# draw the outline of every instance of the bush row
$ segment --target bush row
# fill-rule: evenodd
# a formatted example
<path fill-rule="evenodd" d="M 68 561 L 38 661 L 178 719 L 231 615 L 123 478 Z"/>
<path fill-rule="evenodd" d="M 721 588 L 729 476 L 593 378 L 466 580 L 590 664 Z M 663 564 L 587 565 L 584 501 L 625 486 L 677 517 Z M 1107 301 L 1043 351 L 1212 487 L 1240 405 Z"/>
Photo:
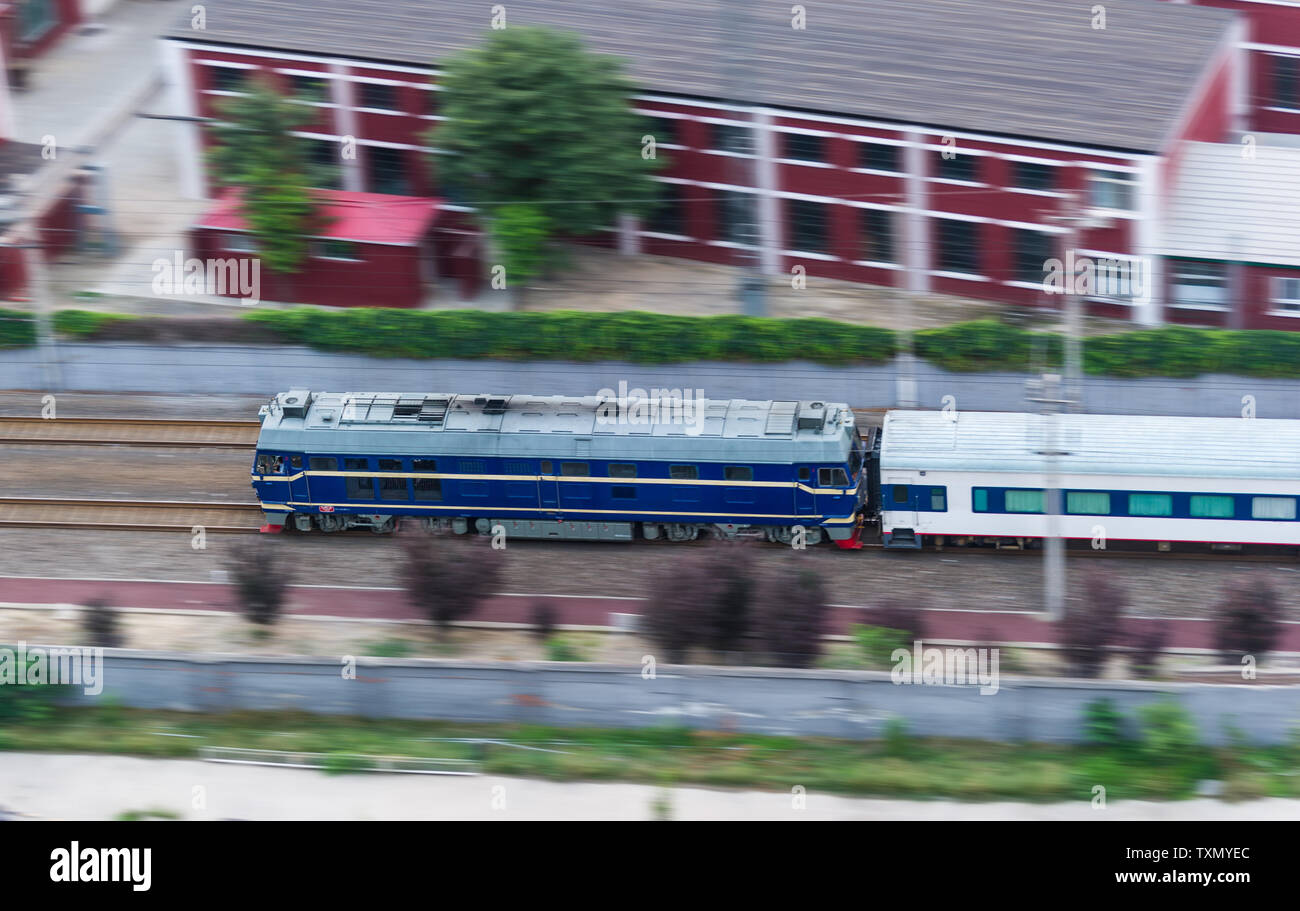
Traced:
<path fill-rule="evenodd" d="M 82 339 L 253 343 L 277 342 L 384 357 L 425 358 L 493 358 L 515 360 L 625 361 L 646 364 L 691 361 L 773 362 L 803 360 L 831 365 L 878 364 L 890 361 L 901 339 L 891 330 L 817 318 L 779 319 L 738 316 L 694 317 L 638 312 L 562 312 L 409 311 L 375 308 L 328 311 L 304 307 L 285 310 L 254 310 L 237 319 L 123 318 L 117 315 L 78 310 L 59 311 L 54 322 L 59 333 Z M 1084 370 L 1089 374 L 1125 377 L 1189 377 L 1212 373 L 1285 378 L 1300 377 L 1300 332 L 1210 329 L 1175 326 L 1087 338 L 1083 347 Z M 915 355 L 938 367 L 959 372 L 1036 370 L 1061 364 L 1062 337 L 985 319 L 914 332 Z M 29 315 L 0 311 L 0 348 L 33 344 L 35 335 Z"/>

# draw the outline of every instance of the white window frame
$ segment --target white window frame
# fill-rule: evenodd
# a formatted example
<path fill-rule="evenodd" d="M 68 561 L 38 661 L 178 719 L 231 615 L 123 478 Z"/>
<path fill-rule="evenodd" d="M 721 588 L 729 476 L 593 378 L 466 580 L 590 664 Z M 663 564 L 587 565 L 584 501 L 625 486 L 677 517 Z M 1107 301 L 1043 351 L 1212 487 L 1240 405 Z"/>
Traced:
<path fill-rule="evenodd" d="M 258 252 L 255 240 L 250 234 L 238 232 L 228 232 L 221 235 L 221 249 L 232 252 L 256 254 Z"/>
<path fill-rule="evenodd" d="M 1270 281 L 1270 294 L 1271 314 L 1293 317 L 1300 317 L 1300 275 L 1295 276 L 1271 276 Z M 1293 283 L 1294 290 L 1288 293 L 1286 290 L 1288 283 Z"/>
<path fill-rule="evenodd" d="M 1179 280 L 1186 277 L 1197 278 L 1205 278 L 1204 274 L 1181 271 L 1194 262 L 1172 260 L 1169 266 L 1170 270 L 1171 306 L 1176 308 L 1197 310 L 1220 311 L 1228 310 L 1229 284 L 1226 265 L 1222 263 L 1205 263 L 1219 266 L 1222 270 L 1219 275 L 1220 281 L 1217 286 L 1221 294 L 1213 298 L 1208 294 L 1194 295 L 1190 297 L 1183 297 L 1180 292 L 1185 288 L 1199 287 L 1207 289 L 1213 286 L 1203 285 L 1180 285 Z"/>
<path fill-rule="evenodd" d="M 1104 211 L 1135 212 L 1137 184 L 1136 175 L 1128 172 L 1099 168 L 1092 168 L 1089 177 L 1089 203 L 1093 209 Z M 1099 190 L 1102 185 L 1110 187 L 1122 187 L 1125 198 L 1122 205 L 1113 205 L 1111 200 L 1101 200 Z"/>

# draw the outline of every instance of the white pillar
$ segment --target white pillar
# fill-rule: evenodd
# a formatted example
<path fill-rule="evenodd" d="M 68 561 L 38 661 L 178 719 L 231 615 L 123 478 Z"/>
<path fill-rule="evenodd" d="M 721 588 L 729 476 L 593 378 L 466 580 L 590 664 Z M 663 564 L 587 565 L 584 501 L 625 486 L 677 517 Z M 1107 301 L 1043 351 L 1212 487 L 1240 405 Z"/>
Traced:
<path fill-rule="evenodd" d="M 191 73 L 190 50 L 175 41 L 159 38 L 164 76 L 168 91 L 168 104 L 172 115 L 198 117 L 195 89 Z M 199 127 L 197 123 L 180 121 L 172 124 L 177 136 L 177 152 L 182 196 L 192 199 L 207 199 Z"/>
<path fill-rule="evenodd" d="M 640 220 L 634 215 L 622 213 L 618 216 L 618 249 L 620 254 L 626 256 L 636 255 L 640 253 Z"/>
<path fill-rule="evenodd" d="M 1134 224 L 1134 253 L 1144 267 L 1147 289 L 1144 299 L 1135 303 L 1133 317 L 1141 325 L 1152 327 L 1163 324 L 1164 292 L 1164 271 L 1161 250 L 1163 235 L 1163 216 L 1160 183 L 1164 169 L 1161 159 L 1153 156 L 1140 162 L 1135 191 L 1138 217 Z"/>
<path fill-rule="evenodd" d="M 928 208 L 927 182 L 929 150 L 923 148 L 924 135 L 915 131 L 908 131 L 903 136 L 909 144 L 904 147 L 905 197 L 907 208 L 903 216 L 903 243 L 904 289 L 913 292 L 926 292 L 930 289 L 929 272 L 932 263 L 929 219 L 923 214 Z"/>
<path fill-rule="evenodd" d="M 779 190 L 776 163 L 776 135 L 772 127 L 771 113 L 764 109 L 754 109 L 752 116 L 756 159 L 754 171 L 758 193 L 759 249 L 760 268 L 764 275 L 773 276 L 781 274 L 782 224 L 780 201 L 775 194 Z"/>
<path fill-rule="evenodd" d="M 348 191 L 359 192 L 363 190 L 364 184 L 360 158 L 357 153 L 358 121 L 355 110 L 357 92 L 355 82 L 342 77 L 348 76 L 349 69 L 342 64 L 332 63 L 329 69 L 334 78 L 330 79 L 331 99 L 335 106 L 334 130 L 343 138 L 352 137 L 350 147 L 354 156 L 350 158 L 341 158 L 342 147 L 335 151 L 340 154 L 343 188 Z"/>

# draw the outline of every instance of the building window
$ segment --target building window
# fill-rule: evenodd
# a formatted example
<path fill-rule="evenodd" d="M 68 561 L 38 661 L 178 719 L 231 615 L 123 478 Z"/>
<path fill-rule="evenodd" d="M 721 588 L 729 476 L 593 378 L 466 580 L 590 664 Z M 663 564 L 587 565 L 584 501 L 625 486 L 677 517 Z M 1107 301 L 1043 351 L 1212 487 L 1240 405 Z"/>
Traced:
<path fill-rule="evenodd" d="M 968 182 L 978 182 L 978 157 L 970 154 L 958 154 L 946 158 L 944 152 L 935 152 L 935 159 L 934 177 L 941 179 Z"/>
<path fill-rule="evenodd" d="M 1192 518 L 1235 518 L 1235 503 L 1233 497 L 1220 495 L 1192 495 L 1190 498 L 1189 511 Z"/>
<path fill-rule="evenodd" d="M 826 204 L 800 200 L 789 200 L 787 209 L 789 224 L 790 249 L 810 253 L 826 253 L 828 244 L 827 231 L 828 220 Z"/>
<path fill-rule="evenodd" d="M 672 465 L 670 468 L 670 478 L 676 480 L 698 480 L 698 467 L 691 465 Z"/>
<path fill-rule="evenodd" d="M 676 119 L 656 116 L 647 117 L 650 123 L 646 133 L 652 136 L 657 145 L 669 144 L 674 145 L 679 144 L 678 123 Z"/>
<path fill-rule="evenodd" d="M 1172 517 L 1172 496 L 1168 494 L 1148 493 L 1134 493 L 1128 495 L 1128 514 L 1132 516 L 1161 517 Z"/>
<path fill-rule="evenodd" d="M 1017 229 L 1013 231 L 1014 255 L 1014 276 L 1017 281 L 1040 283 L 1044 280 L 1046 261 L 1052 258 L 1054 245 L 1052 236 L 1046 233 L 1029 230 Z"/>
<path fill-rule="evenodd" d="M 365 261 L 361 255 L 359 246 L 355 243 L 347 241 L 333 239 L 316 241 L 313 245 L 313 256 L 318 259 L 325 259 L 358 262 Z"/>
<path fill-rule="evenodd" d="M 341 146 L 333 140 L 307 140 L 311 170 L 309 178 L 312 182 L 312 186 L 320 188 L 341 189 L 343 184 Z"/>
<path fill-rule="evenodd" d="M 1296 500 L 1291 497 L 1252 497 L 1251 506 L 1252 518 L 1257 519 L 1284 520 L 1294 520 L 1296 516 Z"/>
<path fill-rule="evenodd" d="M 757 242 L 756 204 L 753 194 L 727 190 L 717 191 L 716 202 L 717 233 L 718 239 L 734 243 L 751 245 Z"/>
<path fill-rule="evenodd" d="M 256 253 L 257 249 L 254 239 L 251 235 L 240 233 L 230 233 L 221 235 L 221 248 L 229 252 L 250 253 Z"/>
<path fill-rule="evenodd" d="M 900 162 L 899 146 L 865 142 L 860 144 L 859 153 L 859 167 L 865 169 L 892 172 L 901 172 Z"/>
<path fill-rule="evenodd" d="M 1005 511 L 1009 513 L 1044 513 L 1044 490 L 1005 490 Z"/>
<path fill-rule="evenodd" d="M 941 271 L 969 274 L 979 274 L 979 258 L 977 244 L 978 240 L 977 223 L 944 219 L 938 221 L 939 246 L 938 257 Z"/>
<path fill-rule="evenodd" d="M 1093 515 L 1110 515 L 1110 494 L 1106 492 L 1076 491 L 1067 491 L 1066 496 L 1066 512 L 1070 514 Z"/>
<path fill-rule="evenodd" d="M 1272 294 L 1271 301 L 1274 309 L 1279 311 L 1300 312 L 1300 277 L 1272 277 Z"/>
<path fill-rule="evenodd" d="M 1273 55 L 1272 60 L 1272 104 L 1277 107 L 1292 109 L 1300 109 L 1300 58 L 1287 56 Z"/>
<path fill-rule="evenodd" d="M 823 137 L 798 133 L 785 133 L 784 138 L 784 155 L 786 159 L 821 162 L 825 156 Z"/>
<path fill-rule="evenodd" d="M 1135 182 L 1134 175 L 1124 172 L 1105 170 L 1093 170 L 1090 179 L 1090 200 L 1093 207 L 1104 209 L 1128 211 L 1133 209 L 1134 186 Z"/>
<path fill-rule="evenodd" d="M 1045 191 L 1053 189 L 1055 185 L 1055 175 L 1053 166 L 1039 163 L 1018 161 L 1013 163 L 1013 186 L 1019 188 Z"/>
<path fill-rule="evenodd" d="M 646 224 L 646 230 L 655 233 L 684 236 L 686 232 L 685 203 L 681 185 L 662 182 L 659 201 L 651 213 Z"/>
<path fill-rule="evenodd" d="M 357 89 L 360 107 L 374 110 L 395 111 L 399 110 L 396 86 L 380 83 L 362 82 L 357 84 Z"/>
<path fill-rule="evenodd" d="M 32 43 L 39 39 L 57 23 L 58 18 L 54 0 L 25 0 L 17 5 L 18 37 L 25 43 Z"/>
<path fill-rule="evenodd" d="M 368 175 L 369 187 L 372 192 L 397 195 L 408 195 L 410 191 L 405 165 L 403 150 L 384 147 L 367 147 L 365 151 L 368 167 Z"/>
<path fill-rule="evenodd" d="M 734 124 L 711 124 L 712 146 L 717 150 L 741 154 L 753 154 L 755 149 L 752 129 L 746 126 Z"/>
<path fill-rule="evenodd" d="M 895 247 L 893 221 L 893 213 L 879 210 L 863 209 L 860 216 L 861 236 L 861 258 L 866 261 L 891 263 L 895 261 Z"/>
<path fill-rule="evenodd" d="M 1227 288 L 1226 271 L 1224 263 L 1175 260 L 1171 263 L 1173 299 L 1175 305 L 1221 309 L 1227 302 Z"/>
<path fill-rule="evenodd" d="M 290 82 L 293 96 L 296 100 L 311 103 L 324 103 L 330 100 L 328 83 L 325 79 L 317 76 L 291 75 Z"/>
<path fill-rule="evenodd" d="M 246 90 L 247 83 L 246 81 L 247 71 L 241 68 L 218 66 L 209 67 L 210 85 L 213 90 L 229 92 L 242 92 Z"/>

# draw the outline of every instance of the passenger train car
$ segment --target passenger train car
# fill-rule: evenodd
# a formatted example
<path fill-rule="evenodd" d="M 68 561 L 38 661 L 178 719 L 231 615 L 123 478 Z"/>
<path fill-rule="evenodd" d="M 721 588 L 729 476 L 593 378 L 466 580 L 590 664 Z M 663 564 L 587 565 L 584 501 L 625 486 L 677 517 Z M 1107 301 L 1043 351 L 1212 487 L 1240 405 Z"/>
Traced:
<path fill-rule="evenodd" d="M 1293 546 L 1300 544 L 1297 500 L 1300 496 L 1300 421 L 1067 414 L 1053 416 L 1004 413 L 893 411 L 886 415 L 879 444 L 880 524 L 885 547 L 918 548 L 924 544 L 1031 543 L 1049 534 L 1047 491 L 1052 485 L 1049 453 L 1057 453 L 1060 533 L 1067 538 L 1117 541 L 1196 542 L 1233 547 L 1244 544 Z"/>
<path fill-rule="evenodd" d="M 705 531 L 719 535 L 754 534 L 783 543 L 802 537 L 809 546 L 827 537 L 848 548 L 860 547 L 859 532 L 869 491 L 868 450 L 847 405 L 821 402 L 717 400 L 635 403 L 600 397 L 321 393 L 293 389 L 264 406 L 251 481 L 267 518 L 263 531 L 366 528 L 379 533 L 392 531 L 399 520 L 416 519 L 462 533 L 503 527 L 509 537 L 608 540 L 655 539 L 692 540 Z"/>

